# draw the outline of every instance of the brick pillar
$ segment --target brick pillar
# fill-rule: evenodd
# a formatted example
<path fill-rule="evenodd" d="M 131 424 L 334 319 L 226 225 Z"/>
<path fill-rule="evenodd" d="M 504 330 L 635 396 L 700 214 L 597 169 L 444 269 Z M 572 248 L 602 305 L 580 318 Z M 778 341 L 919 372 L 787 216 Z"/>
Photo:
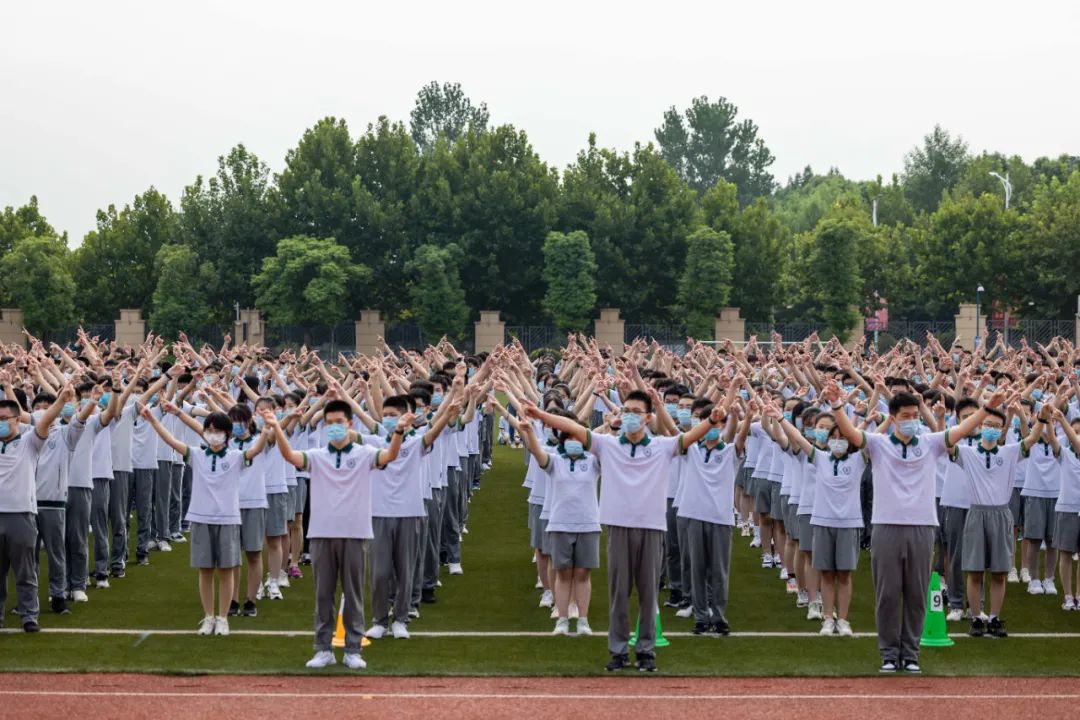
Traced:
<path fill-rule="evenodd" d="M 141 309 L 120 309 L 120 317 L 115 324 L 115 335 L 117 344 L 121 346 L 137 347 L 146 340 L 146 324 L 142 317 Z"/>
<path fill-rule="evenodd" d="M 962 346 L 969 350 L 974 350 L 974 340 L 976 333 L 976 324 L 977 306 L 973 304 L 960 304 L 955 319 L 955 329 Z M 978 333 L 985 339 L 988 329 L 987 316 L 983 314 L 978 323 Z"/>
<path fill-rule="evenodd" d="M 723 308 L 715 320 L 714 335 L 714 339 L 719 342 L 728 339 L 735 343 L 740 344 L 745 341 L 745 320 L 740 317 L 740 308 Z"/>
<path fill-rule="evenodd" d="M 13 344 L 17 344 L 24 348 L 26 347 L 26 339 L 22 332 L 24 321 L 21 309 L 8 308 L 0 309 L 0 342 L 6 345 Z"/>
<path fill-rule="evenodd" d="M 482 310 L 480 314 L 480 320 L 474 323 L 475 339 L 474 353 L 491 352 L 498 345 L 502 344 L 505 339 L 505 323 L 500 318 L 500 311 Z"/>
<path fill-rule="evenodd" d="M 620 317 L 620 311 L 616 308 L 603 308 L 600 313 L 600 317 L 595 324 L 595 334 L 597 343 L 601 348 L 610 345 L 616 356 L 621 355 L 625 348 L 625 322 Z"/>
<path fill-rule="evenodd" d="M 234 328 L 233 337 L 235 346 L 246 345 L 254 347 L 259 347 L 265 344 L 264 327 L 261 318 L 261 313 L 258 309 L 250 308 L 240 309 L 238 320 L 234 321 Z"/>
<path fill-rule="evenodd" d="M 358 354 L 373 355 L 378 352 L 378 340 L 385 337 L 385 325 L 378 310 L 361 310 L 360 319 L 355 322 L 355 349 Z"/>

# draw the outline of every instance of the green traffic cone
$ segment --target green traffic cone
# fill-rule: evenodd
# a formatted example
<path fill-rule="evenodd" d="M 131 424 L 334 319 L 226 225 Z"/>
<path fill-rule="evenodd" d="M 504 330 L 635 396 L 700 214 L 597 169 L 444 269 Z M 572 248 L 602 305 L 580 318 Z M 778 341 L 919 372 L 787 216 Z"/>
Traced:
<path fill-rule="evenodd" d="M 655 647 L 669 647 L 670 641 L 663 636 L 661 616 L 658 608 L 656 614 L 656 630 Z M 634 647 L 636 644 L 640 627 L 640 616 L 635 626 L 635 630 L 631 635 L 628 642 L 629 646 Z"/>
<path fill-rule="evenodd" d="M 953 640 L 948 637 L 944 608 L 945 604 L 941 588 L 940 578 L 937 572 L 933 572 L 931 578 L 928 597 L 927 610 L 921 642 L 922 647 L 949 647 L 955 644 Z"/>

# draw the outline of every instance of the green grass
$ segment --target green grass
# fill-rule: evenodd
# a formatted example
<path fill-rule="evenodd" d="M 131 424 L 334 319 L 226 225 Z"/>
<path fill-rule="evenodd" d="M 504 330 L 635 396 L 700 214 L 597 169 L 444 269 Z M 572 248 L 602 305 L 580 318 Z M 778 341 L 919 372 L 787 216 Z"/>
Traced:
<path fill-rule="evenodd" d="M 189 630 L 191 635 L 0 634 L 0 671 L 123 671 L 180 673 L 304 673 L 303 663 L 310 657 L 313 604 L 311 569 L 288 590 L 285 602 L 260 602 L 258 618 L 233 618 L 232 630 L 296 630 L 298 637 L 232 636 L 228 638 L 202 638 L 193 633 L 201 617 L 194 571 L 188 567 L 188 545 L 176 545 L 172 554 L 153 553 L 149 568 L 134 567 L 108 590 L 90 590 L 90 601 L 63 618 L 49 613 L 43 596 L 43 628 L 113 628 Z M 415 631 L 474 631 L 547 632 L 553 627 L 547 611 L 538 608 L 526 526 L 526 491 L 520 487 L 524 471 L 521 452 L 497 447 L 495 468 L 483 477 L 483 489 L 475 495 L 463 550 L 465 576 L 444 577 L 437 604 L 421 606 L 422 617 L 410 627 Z M 417 675 L 580 675 L 601 673 L 607 658 L 605 635 L 588 638 L 510 637 L 484 638 L 414 638 L 408 641 L 380 640 L 365 650 L 371 673 Z M 872 638 L 676 638 L 657 655 L 664 674 L 815 676 L 876 674 L 876 640 Z M 997 640 L 960 638 L 954 647 L 923 651 L 924 672 L 943 675 L 1079 675 L 1080 667 L 1073 658 L 1077 638 Z M 728 615 L 734 631 L 816 631 L 819 623 L 806 621 L 774 572 L 758 568 L 759 556 L 738 537 L 732 559 L 732 584 Z M 1016 584 L 1009 586 L 1005 614 L 1011 632 L 1080 632 L 1080 615 L 1059 610 L 1060 598 L 1029 596 Z M 856 579 L 851 619 L 856 632 L 874 631 L 869 557 L 864 553 Z M 594 628 L 607 626 L 606 584 L 603 568 L 594 577 L 594 603 L 589 617 Z M 664 609 L 664 630 L 689 632 L 691 623 Z M 952 632 L 963 631 L 962 625 L 949 625 Z"/>

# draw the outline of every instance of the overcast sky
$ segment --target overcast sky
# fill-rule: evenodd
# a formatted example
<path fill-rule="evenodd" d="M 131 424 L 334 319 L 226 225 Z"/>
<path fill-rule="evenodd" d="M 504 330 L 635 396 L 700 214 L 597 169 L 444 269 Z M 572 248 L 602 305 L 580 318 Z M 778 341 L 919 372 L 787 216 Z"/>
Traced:
<path fill-rule="evenodd" d="M 937 123 L 968 140 L 972 150 L 992 149 L 1032 159 L 1040 155 L 1080 154 L 1080 56 L 1080 2 L 977 2 L 719 2 L 579 0 L 543 2 L 280 2 L 272 1 L 98 2 L 6 2 L 0 12 L 0 90 L 0 206 L 24 204 L 35 193 L 47 218 L 77 245 L 94 223 L 96 209 L 126 203 L 153 184 L 176 203 L 185 184 L 216 169 L 216 158 L 241 141 L 277 172 L 304 130 L 326 114 L 346 118 L 355 136 L 381 114 L 406 122 L 418 88 L 430 80 L 460 82 L 474 101 L 486 101 L 493 121 L 523 127 L 542 159 L 561 168 L 572 161 L 594 130 L 601 145 L 627 150 L 637 141 L 650 141 L 666 107 L 685 107 L 695 95 L 725 96 L 756 122 L 776 158 L 774 174 L 780 182 L 809 164 L 821 172 L 833 165 L 858 180 L 901 171 L 903 155 Z"/>

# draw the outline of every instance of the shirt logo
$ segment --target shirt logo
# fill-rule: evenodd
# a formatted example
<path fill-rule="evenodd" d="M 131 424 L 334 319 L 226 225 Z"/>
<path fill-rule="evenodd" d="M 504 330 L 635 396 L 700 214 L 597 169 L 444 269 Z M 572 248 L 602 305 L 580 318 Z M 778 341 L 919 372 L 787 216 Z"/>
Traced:
<path fill-rule="evenodd" d="M 52 450 L 56 448 L 57 444 L 55 439 L 50 439 L 47 444 L 48 448 Z"/>
<path fill-rule="evenodd" d="M 845 466 L 844 468 L 843 466 L 843 472 L 846 476 L 851 474 L 851 469 L 849 466 Z"/>
<path fill-rule="evenodd" d="M 356 460 L 351 458 L 347 460 L 346 464 L 347 468 L 352 469 L 356 467 Z"/>
<path fill-rule="evenodd" d="M 652 449 L 647 447 L 643 449 L 643 452 L 645 457 L 651 457 L 652 453 Z"/>
<path fill-rule="evenodd" d="M 227 462 L 223 462 L 221 466 L 223 472 L 228 471 L 231 465 Z"/>
<path fill-rule="evenodd" d="M 408 457 L 411 450 L 407 449 L 402 449 L 399 454 L 400 454 L 400 457 L 404 458 Z"/>
<path fill-rule="evenodd" d="M 919 447 L 915 447 L 911 449 L 914 456 L 915 457 L 921 457 L 922 453 L 922 449 Z"/>
<path fill-rule="evenodd" d="M 1003 458 L 998 457 L 995 462 L 996 466 L 1000 467 L 1003 466 Z"/>

